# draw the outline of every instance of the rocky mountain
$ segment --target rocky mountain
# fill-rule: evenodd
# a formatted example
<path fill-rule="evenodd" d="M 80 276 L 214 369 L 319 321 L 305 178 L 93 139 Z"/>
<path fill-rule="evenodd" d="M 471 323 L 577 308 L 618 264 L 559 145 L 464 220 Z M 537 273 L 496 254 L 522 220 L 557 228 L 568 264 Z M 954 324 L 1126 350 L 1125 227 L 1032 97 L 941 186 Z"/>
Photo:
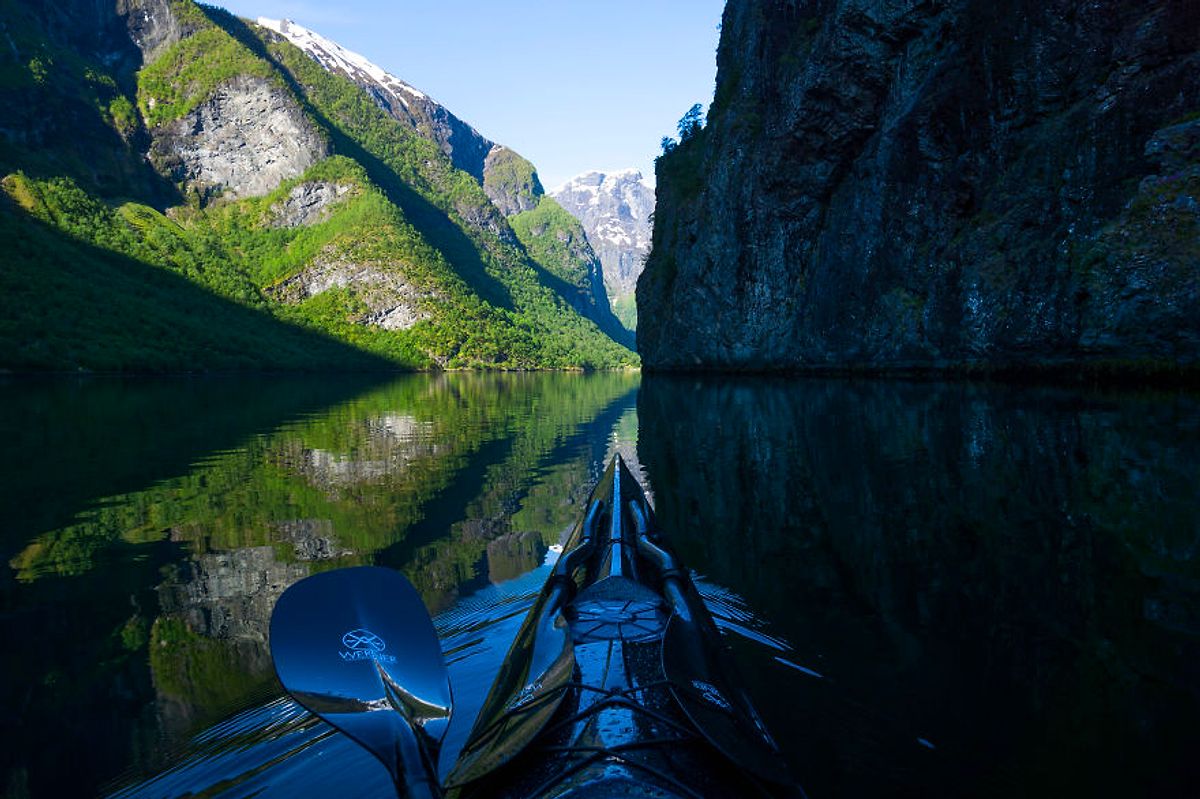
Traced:
<path fill-rule="evenodd" d="M 485 159 L 495 145 L 444 107 L 414 87 L 387 72 L 360 54 L 350 51 L 325 37 L 290 20 L 276 20 L 259 16 L 257 24 L 279 34 L 313 58 L 327 70 L 344 76 L 365 89 L 372 98 L 394 118 L 426 137 L 435 141 L 456 167 L 483 181 Z"/>
<path fill-rule="evenodd" d="M 391 116 L 424 137 L 434 141 L 458 168 L 470 174 L 482 184 L 486 184 L 485 176 L 505 160 L 505 148 L 491 141 L 427 95 L 358 54 L 321 35 L 290 20 L 277 20 L 259 17 L 257 24 L 282 36 L 305 52 L 328 71 L 345 77 L 361 87 Z M 524 209 L 521 196 L 507 197 L 498 194 L 491 199 L 507 214 Z"/>
<path fill-rule="evenodd" d="M 637 325 L 635 290 L 645 259 L 649 252 L 653 224 L 651 218 L 654 211 L 654 188 L 644 180 L 640 171 L 632 169 L 609 174 L 593 171 L 578 176 L 550 193 L 558 202 L 581 222 L 589 240 L 603 267 L 604 281 L 614 311 L 627 329 L 634 330 Z"/>
<path fill-rule="evenodd" d="M 189 0 L 40 3 L 6 0 L 1 20 L 6 47 L 0 47 L 0 236 L 9 249 L 0 276 L 0 369 L 457 368 L 603 367 L 636 364 L 636 357 L 600 328 L 623 334 L 597 287 L 599 268 L 571 242 L 586 243 L 582 230 L 543 193 L 532 165 L 510 150 L 492 144 L 412 88 L 311 32 L 257 25 Z M 323 59 L 290 43 L 290 34 L 322 44 Z M 520 218 L 541 213 L 536 226 Z"/>
<path fill-rule="evenodd" d="M 1118 0 L 993 3 L 976 0 L 862 2 L 855 0 L 750 0 L 726 5 L 715 94 L 705 127 L 658 161 L 654 248 L 638 286 L 639 346 L 646 365 L 657 368 L 1058 368 L 1066 363 L 1108 370 L 1193 368 L 1200 364 L 1200 50 L 1194 3 Z"/>
<path fill-rule="evenodd" d="M 318 34 L 291 21 L 259 18 L 256 23 L 286 38 L 331 73 L 343 76 L 363 88 L 384 111 L 419 135 L 436 143 L 458 168 L 474 176 L 497 209 L 508 218 L 537 209 L 546 195 L 533 164 L 510 148 L 487 139 L 439 103 L 365 58 Z M 574 222 L 548 209 L 540 225 L 513 224 L 517 233 L 536 231 L 537 238 L 554 238 L 558 245 L 567 244 L 565 258 L 552 259 L 553 263 L 542 264 L 572 285 L 566 293 L 574 308 L 616 340 L 632 347 L 631 324 L 626 331 L 612 316 L 596 256 Z M 523 236 L 520 241 L 530 250 L 544 250 L 548 246 Z M 557 222 L 553 225 L 543 224 L 551 216 Z"/>

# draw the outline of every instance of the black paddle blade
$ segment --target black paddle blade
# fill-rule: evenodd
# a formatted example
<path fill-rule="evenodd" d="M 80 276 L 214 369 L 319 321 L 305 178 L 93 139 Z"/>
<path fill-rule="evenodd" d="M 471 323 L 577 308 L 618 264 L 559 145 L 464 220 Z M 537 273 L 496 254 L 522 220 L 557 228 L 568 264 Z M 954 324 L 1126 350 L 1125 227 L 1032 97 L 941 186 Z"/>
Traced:
<path fill-rule="evenodd" d="M 387 767 L 401 796 L 439 796 L 437 758 L 452 712 L 452 694 L 438 638 L 422 600 L 406 578 L 393 570 L 375 567 L 358 567 L 319 573 L 292 585 L 278 600 L 271 619 L 270 642 L 276 671 L 283 686 L 298 702 L 369 750 Z"/>
<path fill-rule="evenodd" d="M 711 620 L 699 621 L 700 598 L 696 596 L 694 613 L 689 617 L 676 615 L 671 618 L 662 645 L 662 665 L 674 696 L 687 715 L 712 745 L 739 766 L 770 782 L 782 785 L 791 785 L 791 777 L 776 745 L 740 686 L 732 656 L 721 640 L 721 635 Z"/>

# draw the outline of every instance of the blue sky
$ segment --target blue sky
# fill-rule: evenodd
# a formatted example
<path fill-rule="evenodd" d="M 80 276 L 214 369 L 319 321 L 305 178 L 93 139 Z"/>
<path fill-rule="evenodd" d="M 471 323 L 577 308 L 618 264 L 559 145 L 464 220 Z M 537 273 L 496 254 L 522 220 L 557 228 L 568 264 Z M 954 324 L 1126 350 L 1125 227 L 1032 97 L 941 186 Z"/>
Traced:
<path fill-rule="evenodd" d="M 715 55 L 724 0 L 516 0 L 509 2 L 474 0 L 347 0 L 215 0 L 241 17 L 289 18 L 357 52 L 436 99 L 490 139 L 508 145 L 534 162 L 546 187 L 553 188 L 580 172 L 637 167 L 652 181 L 653 162 L 663 135 L 675 135 L 675 123 L 693 103 L 710 103 L 715 79 Z"/>

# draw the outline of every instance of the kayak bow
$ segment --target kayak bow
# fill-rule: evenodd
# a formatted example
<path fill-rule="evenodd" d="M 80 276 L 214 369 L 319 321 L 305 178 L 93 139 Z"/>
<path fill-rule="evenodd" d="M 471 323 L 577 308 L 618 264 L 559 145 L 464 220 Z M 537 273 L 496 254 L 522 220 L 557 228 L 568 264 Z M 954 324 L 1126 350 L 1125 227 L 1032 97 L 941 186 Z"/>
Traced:
<path fill-rule="evenodd" d="M 464 797 L 649 797 L 736 797 L 793 795 L 792 781 L 775 744 L 739 683 L 730 652 L 684 568 L 659 535 L 645 494 L 618 454 L 610 463 L 506 658 L 447 783 L 451 796 Z"/>

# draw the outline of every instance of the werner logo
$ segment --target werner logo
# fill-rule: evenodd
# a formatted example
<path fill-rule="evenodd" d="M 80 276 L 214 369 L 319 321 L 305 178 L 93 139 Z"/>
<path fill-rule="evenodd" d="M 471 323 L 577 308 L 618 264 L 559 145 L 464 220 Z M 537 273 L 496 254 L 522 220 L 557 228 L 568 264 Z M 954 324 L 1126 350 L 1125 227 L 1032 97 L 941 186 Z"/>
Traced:
<path fill-rule="evenodd" d="M 391 655 L 385 654 L 386 644 L 383 638 L 366 629 L 360 628 L 346 632 L 342 637 L 342 644 L 346 648 L 338 653 L 344 661 L 354 661 L 369 660 L 387 663 L 396 663 L 396 658 Z"/>

